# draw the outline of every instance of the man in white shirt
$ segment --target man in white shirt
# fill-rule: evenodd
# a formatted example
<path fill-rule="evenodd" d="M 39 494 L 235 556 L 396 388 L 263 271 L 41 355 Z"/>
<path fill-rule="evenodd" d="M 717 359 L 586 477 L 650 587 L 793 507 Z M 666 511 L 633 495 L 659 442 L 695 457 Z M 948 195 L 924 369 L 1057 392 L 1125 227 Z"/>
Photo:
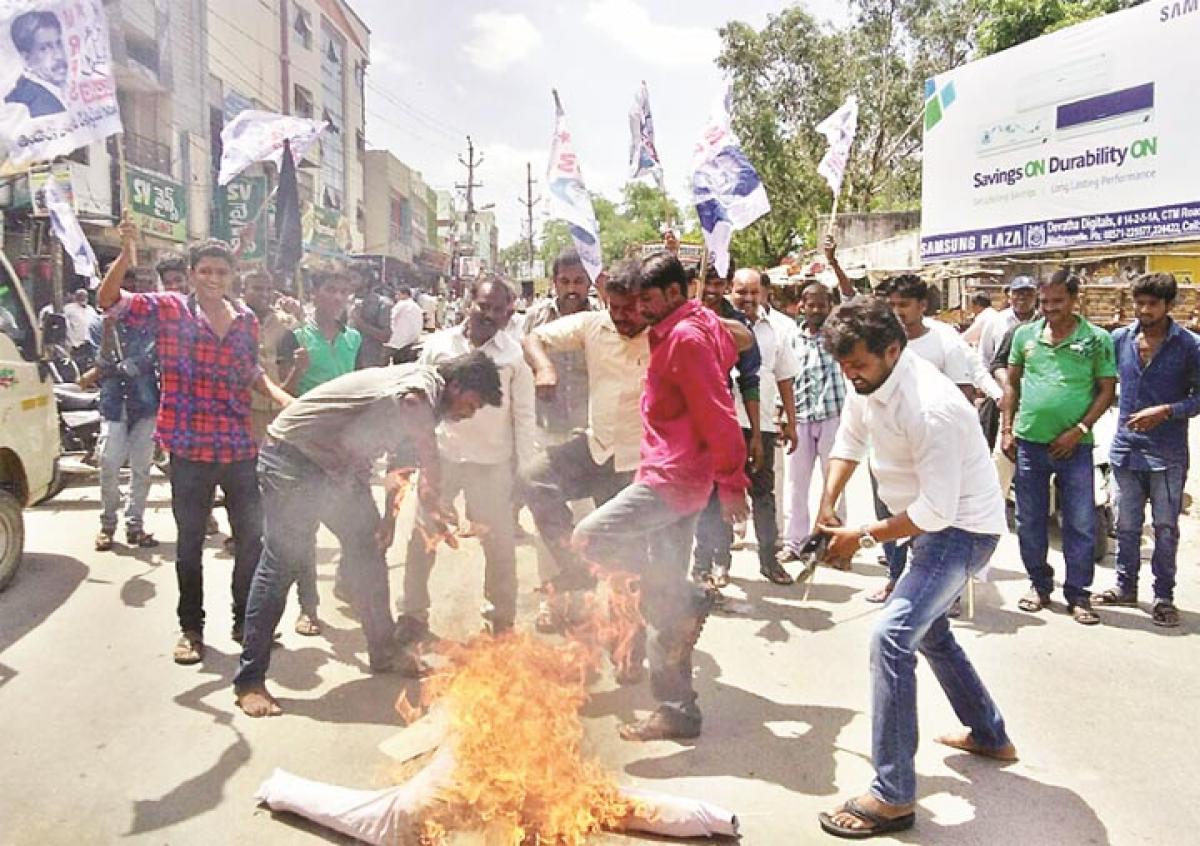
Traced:
<path fill-rule="evenodd" d="M 526 499 L 540 534 L 549 551 L 554 571 L 543 574 L 558 590 L 571 589 L 587 582 L 586 569 L 570 545 L 575 523 L 568 502 L 590 497 L 598 507 L 632 482 L 638 463 L 643 428 L 640 413 L 642 385 L 649 359 L 647 323 L 638 310 L 634 283 L 637 263 L 616 267 L 604 288 L 608 311 L 581 311 L 541 325 L 527 334 L 524 344 L 526 359 L 533 369 L 538 396 L 555 395 L 563 378 L 553 356 L 579 352 L 585 379 L 587 432 L 575 432 L 558 445 L 551 445 L 539 456 L 525 478 Z M 561 610 L 547 604 L 544 621 L 539 610 L 539 629 L 558 628 Z"/>
<path fill-rule="evenodd" d="M 747 466 L 746 471 L 750 481 L 750 495 L 761 573 L 774 582 L 781 567 L 776 558 L 779 534 L 776 510 L 775 487 L 775 457 L 777 443 L 783 443 L 790 454 L 796 447 L 796 413 L 793 381 L 798 374 L 798 366 L 788 335 L 781 333 L 764 311 L 765 295 L 761 272 L 753 268 L 740 268 L 732 278 L 731 301 L 751 322 L 761 358 L 759 415 L 763 458 L 756 466 Z M 735 405 L 748 447 L 752 436 L 749 419 L 740 392 L 735 392 Z M 724 587 L 728 582 L 728 572 L 721 562 L 723 558 L 719 553 L 714 559 L 711 580 L 716 587 Z M 781 426 L 776 420 L 780 402 L 784 415 Z"/>
<path fill-rule="evenodd" d="M 441 486 L 445 502 L 452 502 L 460 491 L 465 495 L 468 517 L 477 528 L 485 559 L 485 628 L 496 634 L 511 629 L 515 620 L 517 592 L 513 513 L 513 456 L 520 471 L 530 467 L 534 454 L 534 392 L 532 375 L 519 347 L 503 329 L 513 311 L 515 293 L 501 280 L 486 279 L 475 282 L 470 312 L 463 324 L 434 333 L 426 339 L 419 363 L 436 365 L 478 349 L 491 357 L 500 374 L 503 398 L 500 407 L 486 407 L 467 420 L 441 422 L 437 431 L 441 470 Z M 427 639 L 430 601 L 428 583 L 436 552 L 436 538 L 428 538 L 421 529 L 427 516 L 419 509 L 407 552 L 401 613 L 395 635 L 402 648 Z"/>
<path fill-rule="evenodd" d="M 992 307 L 990 295 L 983 292 L 977 292 L 971 296 L 970 307 L 974 315 L 971 324 L 962 335 L 962 340 L 972 347 L 977 347 L 984 331 L 989 327 L 994 325 L 1001 317 L 1001 311 Z"/>
<path fill-rule="evenodd" d="M 417 302 L 423 313 L 424 324 L 424 328 L 428 330 L 433 331 L 439 328 L 436 321 L 437 303 L 436 298 L 426 291 L 423 291 L 418 295 Z"/>
<path fill-rule="evenodd" d="M 73 351 L 79 347 L 90 342 L 90 330 L 93 323 L 99 319 L 99 313 L 88 303 L 88 293 L 86 289 L 80 288 L 75 291 L 71 301 L 65 304 L 63 308 L 63 313 L 66 323 L 67 346 Z"/>
<path fill-rule="evenodd" d="M 887 281 L 887 302 L 904 329 L 909 351 L 931 363 L 935 368 L 957 385 L 967 398 L 973 399 L 974 393 L 973 381 L 966 346 L 953 328 L 941 322 L 927 318 L 925 312 L 928 299 L 928 286 L 918 275 L 904 274 Z M 907 563 L 908 547 L 888 542 L 883 547 L 889 573 L 885 586 L 865 597 L 871 602 L 886 602 Z M 876 516 L 883 520 L 891 515 L 876 492 Z"/>
<path fill-rule="evenodd" d="M 819 514 L 819 529 L 830 537 L 828 557 L 842 557 L 889 540 L 913 538 L 913 566 L 904 574 L 873 632 L 871 645 L 872 755 L 876 776 L 868 792 L 819 817 L 823 830 L 840 837 L 862 838 L 911 828 L 915 820 L 917 727 L 916 652 L 922 652 L 967 731 L 937 738 L 941 744 L 1002 761 L 1017 760 L 999 711 L 951 631 L 945 612 L 973 575 L 987 564 L 1005 527 L 1004 507 L 993 465 L 973 408 L 949 379 L 906 348 L 906 332 L 883 301 L 863 301 L 841 306 L 826 328 L 827 342 L 855 393 L 848 397 Z M 880 496 L 894 516 L 855 529 L 842 527 L 833 507 L 855 469 L 871 448 Z"/>
<path fill-rule="evenodd" d="M 397 291 L 396 300 L 390 314 L 391 335 L 385 347 L 393 364 L 411 363 L 417 360 L 418 354 L 416 345 L 422 334 L 425 319 L 423 310 L 412 298 L 411 288 L 401 285 Z"/>

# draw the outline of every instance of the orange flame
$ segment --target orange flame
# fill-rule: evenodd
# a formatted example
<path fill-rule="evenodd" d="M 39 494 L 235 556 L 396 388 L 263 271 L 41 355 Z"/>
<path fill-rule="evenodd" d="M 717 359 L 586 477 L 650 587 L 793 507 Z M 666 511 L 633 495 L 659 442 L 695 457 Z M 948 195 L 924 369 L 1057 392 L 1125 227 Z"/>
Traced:
<path fill-rule="evenodd" d="M 575 641 L 556 644 L 519 632 L 496 638 L 479 634 L 465 645 L 442 648 L 452 668 L 425 681 L 421 698 L 423 706 L 439 701 L 447 705 L 455 764 L 453 783 L 442 791 L 423 823 L 422 842 L 441 845 L 451 830 L 487 830 L 490 842 L 511 844 L 534 843 L 581 846 L 591 833 L 616 826 L 639 806 L 620 795 L 614 778 L 594 759 L 583 755 L 583 729 L 578 710 L 587 699 L 586 680 L 598 652 L 591 645 Z M 396 707 L 404 713 L 413 707 L 404 696 Z"/>

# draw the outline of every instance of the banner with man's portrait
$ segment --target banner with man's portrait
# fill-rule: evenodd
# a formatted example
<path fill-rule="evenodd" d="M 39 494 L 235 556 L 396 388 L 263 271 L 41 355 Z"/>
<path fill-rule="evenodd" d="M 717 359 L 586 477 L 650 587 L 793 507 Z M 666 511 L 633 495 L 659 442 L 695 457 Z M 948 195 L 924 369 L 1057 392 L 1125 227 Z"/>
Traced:
<path fill-rule="evenodd" d="M 9 173 L 67 154 L 80 147 L 122 131 L 105 8 L 100 0 L 8 0 L 0 4 L 0 174 Z"/>

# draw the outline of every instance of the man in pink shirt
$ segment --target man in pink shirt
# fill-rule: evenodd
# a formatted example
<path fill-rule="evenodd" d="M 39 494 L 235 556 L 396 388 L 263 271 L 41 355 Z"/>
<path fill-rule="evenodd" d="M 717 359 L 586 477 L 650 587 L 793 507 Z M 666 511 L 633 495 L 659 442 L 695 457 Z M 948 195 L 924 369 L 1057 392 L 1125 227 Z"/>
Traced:
<path fill-rule="evenodd" d="M 692 652 L 712 602 L 712 595 L 687 580 L 687 568 L 696 521 L 715 484 L 726 521 L 745 519 L 747 512 L 746 448 L 726 378 L 737 357 L 734 342 L 718 317 L 687 296 L 687 277 L 678 259 L 664 251 L 644 261 L 635 281 L 640 313 L 649 325 L 650 356 L 641 404 L 644 432 L 641 445 L 641 461 L 634 483 L 583 520 L 575 531 L 575 544 L 597 563 L 637 572 L 641 577 L 641 608 L 648 630 L 648 653 L 652 693 L 660 705 L 647 717 L 621 727 L 620 734 L 626 741 L 697 737 L 702 722 L 692 682 Z"/>

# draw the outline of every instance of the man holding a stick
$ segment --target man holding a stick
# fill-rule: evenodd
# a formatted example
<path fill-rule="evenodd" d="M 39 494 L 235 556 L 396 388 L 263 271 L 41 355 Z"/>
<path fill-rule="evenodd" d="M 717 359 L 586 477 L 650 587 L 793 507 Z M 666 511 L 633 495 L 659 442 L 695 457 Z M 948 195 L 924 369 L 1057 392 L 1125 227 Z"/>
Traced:
<path fill-rule="evenodd" d="M 886 541 L 912 537 L 912 564 L 899 580 L 874 630 L 871 645 L 872 713 L 872 760 L 877 774 L 868 792 L 819 817 L 822 829 L 835 836 L 858 839 L 909 829 L 915 822 L 917 725 L 916 652 L 922 652 L 967 731 L 938 738 L 948 746 L 1004 762 L 1017 760 L 999 711 L 951 631 L 946 612 L 972 576 L 988 563 L 1005 528 L 1004 506 L 991 457 L 974 411 L 957 386 L 931 363 L 907 349 L 906 331 L 885 301 L 875 299 L 842 305 L 825 327 L 826 342 L 855 391 L 847 400 L 818 517 L 818 530 L 830 537 L 827 557 L 845 558 Z M 856 528 L 842 527 L 834 507 L 855 469 L 866 458 L 869 447 L 881 498 L 893 516 Z"/>

